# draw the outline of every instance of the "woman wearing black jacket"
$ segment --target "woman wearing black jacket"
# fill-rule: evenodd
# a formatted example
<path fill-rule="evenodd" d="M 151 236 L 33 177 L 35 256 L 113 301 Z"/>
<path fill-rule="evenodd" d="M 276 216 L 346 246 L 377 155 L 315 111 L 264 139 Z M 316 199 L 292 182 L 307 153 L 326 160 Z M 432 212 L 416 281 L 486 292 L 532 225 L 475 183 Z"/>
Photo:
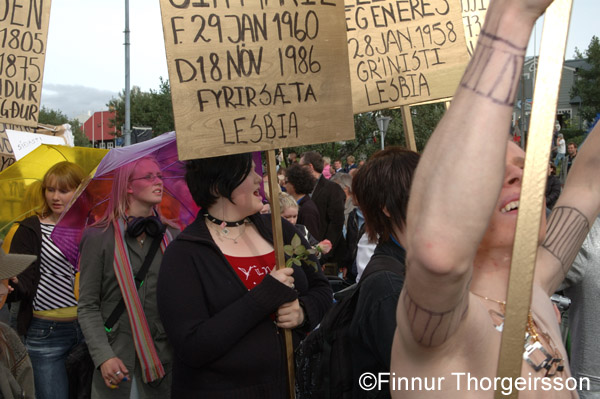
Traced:
<path fill-rule="evenodd" d="M 174 351 L 172 398 L 286 398 L 286 359 L 281 328 L 293 329 L 295 344 L 318 323 L 332 302 L 331 288 L 320 270 L 305 264 L 288 269 L 276 270 L 270 216 L 258 214 L 263 205 L 258 190 L 262 178 L 255 173 L 251 154 L 241 154 L 188 162 L 187 183 L 194 200 L 202 209 L 193 223 L 187 227 L 167 249 L 164 255 L 158 283 L 158 305 L 162 321 Z M 283 219 L 284 243 L 290 243 L 297 230 Z"/>

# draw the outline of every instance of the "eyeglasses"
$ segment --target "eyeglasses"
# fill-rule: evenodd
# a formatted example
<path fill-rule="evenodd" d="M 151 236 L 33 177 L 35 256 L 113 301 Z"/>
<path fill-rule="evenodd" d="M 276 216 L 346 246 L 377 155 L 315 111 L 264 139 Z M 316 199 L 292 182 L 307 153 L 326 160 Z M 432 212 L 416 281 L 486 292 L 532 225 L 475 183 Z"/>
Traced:
<path fill-rule="evenodd" d="M 149 174 L 147 175 L 142 177 L 134 178 L 130 179 L 130 181 L 142 180 L 146 180 L 148 182 L 153 183 L 158 179 L 163 182 L 164 178 L 162 174 Z"/>

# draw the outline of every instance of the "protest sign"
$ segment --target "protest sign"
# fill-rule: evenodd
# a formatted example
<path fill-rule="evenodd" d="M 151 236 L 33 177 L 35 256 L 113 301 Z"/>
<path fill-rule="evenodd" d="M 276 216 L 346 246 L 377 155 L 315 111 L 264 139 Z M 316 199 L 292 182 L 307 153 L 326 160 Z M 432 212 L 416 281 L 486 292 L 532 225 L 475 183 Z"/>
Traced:
<path fill-rule="evenodd" d="M 0 1 L 0 122 L 4 122 L 29 126 L 37 126 L 41 95 L 47 36 L 50 12 L 51 0 L 31 0 L 27 1 Z"/>
<path fill-rule="evenodd" d="M 386 1 L 364 0 L 347 0 L 345 6 L 351 74 L 354 113 L 363 112 L 414 104 L 451 97 L 456 89 L 469 59 L 465 42 L 460 0 L 436 0 L 424 1 L 404 0 Z"/>
<path fill-rule="evenodd" d="M 261 1 L 247 2 L 241 0 L 219 1 L 161 0 L 161 9 L 180 160 L 335 141 L 354 139 L 354 132 L 343 4 L 340 0 Z"/>
<path fill-rule="evenodd" d="M 489 0 L 461 0 L 462 6 L 462 11 L 464 27 L 467 49 L 470 56 L 472 56 L 477 43 L 478 38 L 484 22 L 486 13 L 489 6 Z"/>

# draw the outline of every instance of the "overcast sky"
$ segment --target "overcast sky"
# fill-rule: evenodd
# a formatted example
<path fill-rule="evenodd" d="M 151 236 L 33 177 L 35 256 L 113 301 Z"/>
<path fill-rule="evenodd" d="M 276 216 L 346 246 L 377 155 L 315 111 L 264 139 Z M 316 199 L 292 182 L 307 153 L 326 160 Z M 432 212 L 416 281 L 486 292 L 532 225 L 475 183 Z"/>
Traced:
<path fill-rule="evenodd" d="M 124 89 L 124 0 L 52 0 L 41 106 L 62 111 L 71 118 L 90 112 L 105 110 L 107 102 Z M 131 85 L 139 86 L 144 91 L 159 89 L 160 77 L 168 78 L 159 0 L 130 0 L 131 62 Z M 597 25 L 597 18 L 600 13 L 600 0 L 574 0 L 573 12 L 566 56 L 572 59 L 575 46 L 583 51 L 587 48 L 593 35 L 600 35 Z M 542 23 L 537 21 L 537 40 L 541 39 Z M 533 55 L 533 47 L 531 43 L 527 55 Z M 536 50 L 539 54 L 539 43 Z"/>

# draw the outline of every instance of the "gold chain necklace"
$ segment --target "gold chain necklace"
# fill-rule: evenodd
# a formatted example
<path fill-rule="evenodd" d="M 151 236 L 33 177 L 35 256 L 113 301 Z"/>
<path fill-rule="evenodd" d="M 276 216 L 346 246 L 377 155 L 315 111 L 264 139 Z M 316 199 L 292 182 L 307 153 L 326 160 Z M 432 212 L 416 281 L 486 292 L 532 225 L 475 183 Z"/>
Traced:
<path fill-rule="evenodd" d="M 545 368 L 547 377 L 553 376 L 564 369 L 564 362 L 559 351 L 554 344 L 550 335 L 539 330 L 533 318 L 531 309 L 529 309 L 524 344 L 524 348 L 523 359 L 537 371 Z M 487 311 L 493 319 L 495 328 L 499 331 L 503 330 L 504 321 L 506 310 L 506 302 L 497 300 L 474 293 L 473 294 L 483 299 L 496 303 L 500 305 L 501 314 L 491 309 Z M 551 355 L 540 340 L 540 336 L 544 338 L 550 348 Z"/>

